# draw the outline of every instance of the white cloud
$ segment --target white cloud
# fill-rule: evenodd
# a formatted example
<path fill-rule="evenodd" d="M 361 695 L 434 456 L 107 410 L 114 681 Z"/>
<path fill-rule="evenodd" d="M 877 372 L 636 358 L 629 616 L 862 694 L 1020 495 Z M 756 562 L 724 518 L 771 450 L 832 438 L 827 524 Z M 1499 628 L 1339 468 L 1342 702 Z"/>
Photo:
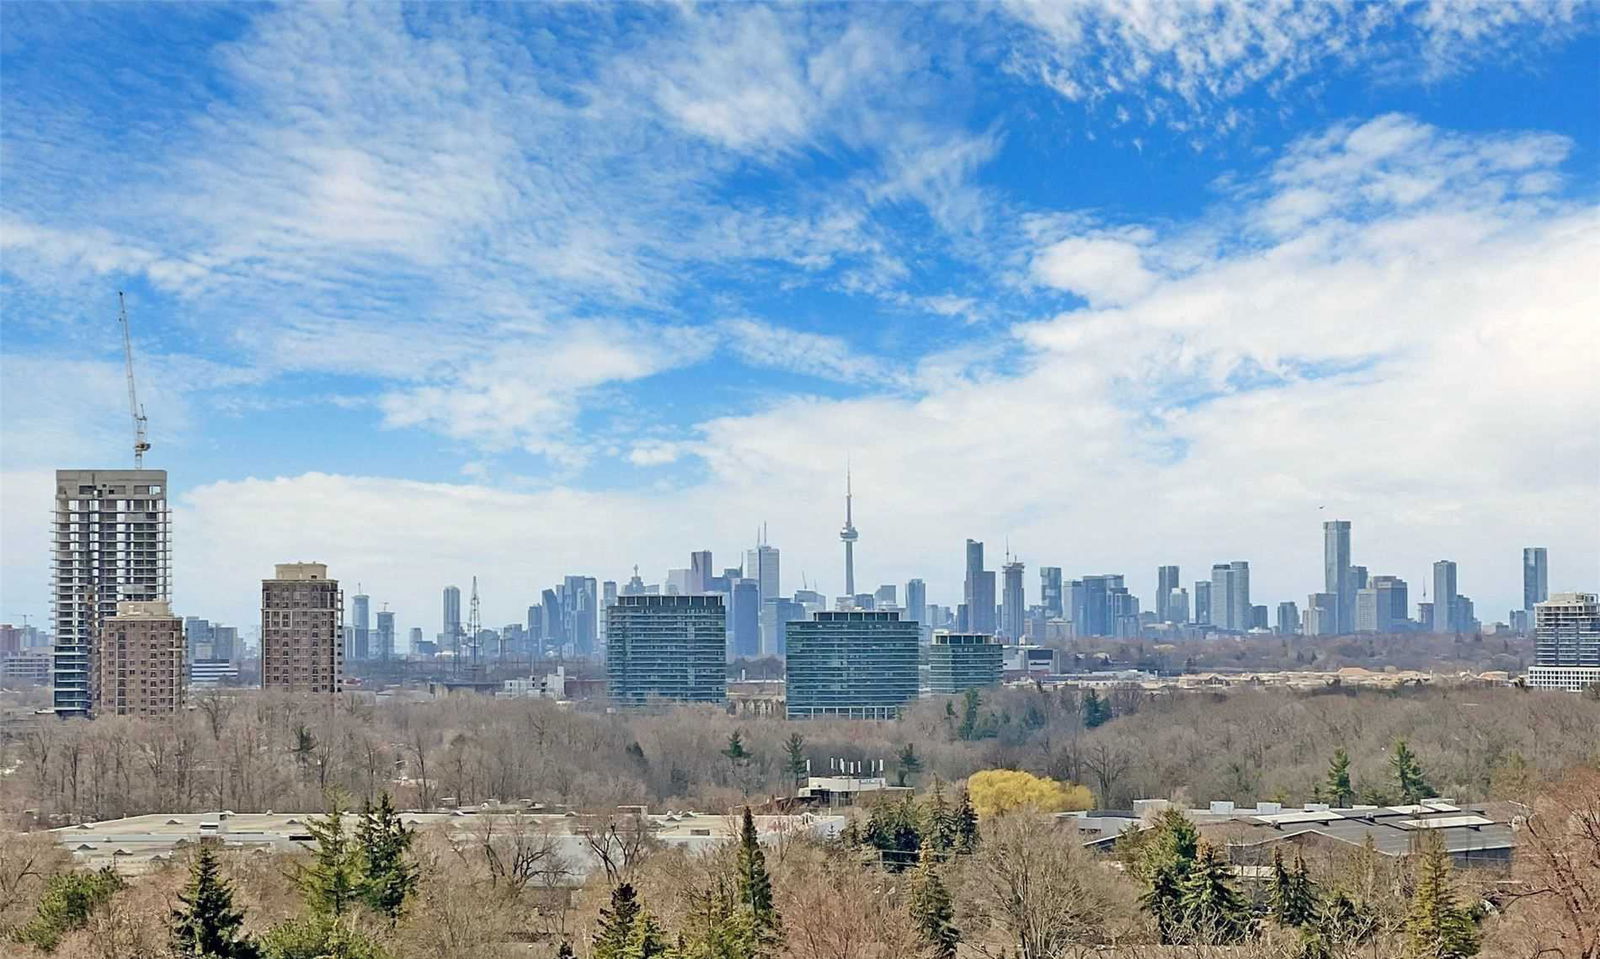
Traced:
<path fill-rule="evenodd" d="M 1095 308 L 1125 304 L 1137 299 L 1156 283 L 1156 275 L 1145 267 L 1139 246 L 1126 240 L 1107 236 L 1067 237 L 1043 249 L 1033 260 L 1032 269 L 1035 277 L 1046 284 L 1080 294 Z"/>
<path fill-rule="evenodd" d="M 800 331 L 748 318 L 724 320 L 718 325 L 729 350 L 742 361 L 754 365 L 775 368 L 841 382 L 888 388 L 904 387 L 907 381 L 903 373 L 873 356 L 860 353 L 839 337 Z"/>

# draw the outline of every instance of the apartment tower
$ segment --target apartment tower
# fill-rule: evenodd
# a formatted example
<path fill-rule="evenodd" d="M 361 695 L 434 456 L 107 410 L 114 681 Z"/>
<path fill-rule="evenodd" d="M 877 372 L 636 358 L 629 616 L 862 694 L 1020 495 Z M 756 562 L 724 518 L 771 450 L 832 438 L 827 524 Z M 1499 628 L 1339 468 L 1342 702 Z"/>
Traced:
<path fill-rule="evenodd" d="M 172 613 L 167 601 L 124 601 L 117 604 L 116 615 L 102 621 L 99 639 L 94 648 L 92 711 L 95 716 L 118 715 L 146 717 L 171 715 L 183 707 L 186 672 L 184 623 Z"/>
<path fill-rule="evenodd" d="M 276 578 L 262 580 L 261 627 L 262 688 L 325 694 L 338 693 L 343 682 L 344 660 L 340 628 L 343 598 L 336 581 L 328 578 L 326 565 L 318 563 L 276 564 Z"/>

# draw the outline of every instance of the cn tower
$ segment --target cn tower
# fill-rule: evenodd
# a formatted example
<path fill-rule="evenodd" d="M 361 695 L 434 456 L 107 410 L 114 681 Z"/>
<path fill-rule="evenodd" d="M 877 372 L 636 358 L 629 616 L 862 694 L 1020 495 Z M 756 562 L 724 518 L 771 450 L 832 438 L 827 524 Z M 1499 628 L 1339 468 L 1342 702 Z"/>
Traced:
<path fill-rule="evenodd" d="M 840 534 L 841 541 L 844 545 L 845 569 L 845 593 L 847 597 L 855 597 L 855 586 L 853 556 L 853 546 L 860 535 L 853 524 L 851 474 L 847 467 L 846 520 Z"/>

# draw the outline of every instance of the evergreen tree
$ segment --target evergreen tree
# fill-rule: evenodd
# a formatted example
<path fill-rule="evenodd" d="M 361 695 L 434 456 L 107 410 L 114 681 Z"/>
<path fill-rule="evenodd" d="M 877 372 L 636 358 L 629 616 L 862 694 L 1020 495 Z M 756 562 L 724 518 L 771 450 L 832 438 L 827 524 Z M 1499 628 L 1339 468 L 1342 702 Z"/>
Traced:
<path fill-rule="evenodd" d="M 884 802 L 876 804 L 869 815 L 863 838 L 866 844 L 878 850 L 883 866 L 890 871 L 901 871 L 915 864 L 922 842 L 922 824 L 919 812 L 908 796 L 899 802 Z"/>
<path fill-rule="evenodd" d="M 360 850 L 352 842 L 345 830 L 344 811 L 339 800 L 334 798 L 325 817 L 308 817 L 306 828 L 316 842 L 312 863 L 299 868 L 294 879 L 312 912 L 339 917 L 360 900 L 362 879 Z"/>
<path fill-rule="evenodd" d="M 177 896 L 181 906 L 171 911 L 170 926 L 172 949 L 177 955 L 202 959 L 253 959 L 259 954 L 255 944 L 240 934 L 244 912 L 234 909 L 232 886 L 220 873 L 220 866 L 212 843 L 201 844 L 191 865 L 189 881 Z"/>
<path fill-rule="evenodd" d="M 805 739 L 800 733 L 792 733 L 785 745 L 787 755 L 785 766 L 786 770 L 797 789 L 805 785 L 808 774 L 808 763 L 804 751 Z"/>
<path fill-rule="evenodd" d="M 931 848 L 935 855 L 941 859 L 953 852 L 959 844 L 959 825 L 956 812 L 947 801 L 944 795 L 941 781 L 935 777 L 932 794 L 926 805 L 926 825 L 924 831 L 924 848 Z"/>
<path fill-rule="evenodd" d="M 735 888 L 741 906 L 748 911 L 751 925 L 758 939 L 764 944 L 774 944 L 780 939 L 780 920 L 774 904 L 772 886 L 750 810 L 747 806 L 744 811 L 737 858 Z"/>
<path fill-rule="evenodd" d="M 618 959 L 664 959 L 670 954 L 663 930 L 654 918 L 647 913 L 641 913 L 628 937 L 624 950 L 620 953 Z"/>
<path fill-rule="evenodd" d="M 643 909 L 631 884 L 621 883 L 612 890 L 609 907 L 602 910 L 591 944 L 593 959 L 627 959 L 627 950 L 634 938 L 635 926 L 639 923 Z"/>
<path fill-rule="evenodd" d="M 16 941 L 32 945 L 45 952 L 52 952 L 66 933 L 83 928 L 94 911 L 107 902 L 124 886 L 123 881 L 110 866 L 91 872 L 68 871 L 50 877 L 32 919 L 12 934 Z"/>
<path fill-rule="evenodd" d="M 1426 837 L 1417 865 L 1416 883 L 1405 922 L 1406 959 L 1465 959 L 1478 953 L 1476 926 L 1467 910 L 1458 905 L 1451 877 L 1450 859 L 1439 836 L 1430 834 Z"/>
<path fill-rule="evenodd" d="M 1186 913 L 1183 901 L 1185 885 L 1196 860 L 1199 849 L 1199 836 L 1192 822 L 1177 809 L 1168 809 L 1159 814 L 1147 836 L 1141 838 L 1134 846 L 1138 851 L 1138 859 L 1134 869 L 1146 887 L 1140 899 L 1142 905 L 1155 919 L 1162 941 L 1168 944 L 1181 941 L 1186 927 Z"/>
<path fill-rule="evenodd" d="M 727 875 L 717 875 L 707 889 L 693 890 L 689 893 L 690 906 L 675 959 L 764 959 L 772 954 L 772 943 L 763 940 L 752 919 L 752 911 L 743 907 L 735 883 L 729 881 Z M 597 953 L 595 959 L 605 959 Z"/>
<path fill-rule="evenodd" d="M 720 752 L 735 766 L 743 765 L 750 758 L 750 754 L 744 744 L 741 731 L 736 729 L 730 734 L 726 748 Z"/>
<path fill-rule="evenodd" d="M 558 948 L 556 953 L 554 959 L 575 959 L 573 950 L 569 942 L 563 941 Z"/>
<path fill-rule="evenodd" d="M 1109 702 L 1098 694 L 1094 689 L 1089 689 L 1083 695 L 1081 708 L 1083 725 L 1091 729 L 1099 727 L 1112 718 L 1112 710 Z"/>
<path fill-rule="evenodd" d="M 920 771 L 922 767 L 921 759 L 917 756 L 913 743 L 907 743 L 900 752 L 898 757 L 897 780 L 897 785 L 904 787 L 907 783 L 908 778 L 914 778 Z"/>
<path fill-rule="evenodd" d="M 978 691 L 974 689 L 967 689 L 964 694 L 962 719 L 958 732 L 961 739 L 969 741 L 977 738 L 979 730 L 979 708 L 981 701 Z"/>
<path fill-rule="evenodd" d="M 1196 942 L 1208 944 L 1230 944 L 1240 941 L 1250 930 L 1249 906 L 1231 883 L 1231 872 L 1228 862 L 1210 843 L 1202 843 L 1187 875 L 1180 884 L 1181 926 Z"/>
<path fill-rule="evenodd" d="M 1423 770 L 1415 755 L 1404 740 L 1397 740 L 1390 762 L 1401 801 L 1405 803 L 1417 803 L 1436 794 L 1435 790 L 1427 781 Z"/>
<path fill-rule="evenodd" d="M 376 805 L 367 803 L 357 824 L 357 848 L 362 869 L 361 896 L 368 907 L 386 918 L 392 927 L 398 920 L 407 898 L 414 892 L 418 882 L 418 870 L 409 853 L 415 833 L 406 827 L 394 810 L 388 794 L 384 793 Z"/>
<path fill-rule="evenodd" d="M 340 917 L 325 913 L 312 913 L 289 921 L 273 928 L 262 938 L 261 949 L 264 959 L 387 959 L 386 953 L 374 939 L 351 924 L 349 917 Z"/>
<path fill-rule="evenodd" d="M 1315 896 L 1303 857 L 1297 854 L 1295 866 L 1292 870 L 1285 865 L 1280 849 L 1274 848 L 1273 869 L 1269 892 L 1273 919 L 1282 926 L 1301 927 L 1311 920 L 1315 909 Z"/>
<path fill-rule="evenodd" d="M 967 791 L 962 788 L 954 817 L 956 842 L 954 847 L 958 853 L 972 853 L 977 849 L 980 839 L 977 814 Z"/>
<path fill-rule="evenodd" d="M 933 959 L 955 959 L 957 946 L 960 941 L 960 934 L 953 922 L 953 900 L 936 870 L 932 850 L 926 846 L 922 850 L 918 869 L 909 889 L 909 908 L 911 916 L 924 942 L 929 948 Z"/>
<path fill-rule="evenodd" d="M 1348 807 L 1354 802 L 1354 794 L 1349 771 L 1350 759 L 1346 750 L 1342 747 L 1336 749 L 1330 764 L 1327 782 L 1328 797 L 1332 805 L 1339 807 Z"/>

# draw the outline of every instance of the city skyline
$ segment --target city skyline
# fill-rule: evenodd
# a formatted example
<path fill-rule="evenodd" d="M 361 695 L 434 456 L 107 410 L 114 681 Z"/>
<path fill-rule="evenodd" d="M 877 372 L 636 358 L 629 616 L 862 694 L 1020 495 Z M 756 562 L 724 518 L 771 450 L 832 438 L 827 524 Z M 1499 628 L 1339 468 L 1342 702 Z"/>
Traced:
<path fill-rule="evenodd" d="M 1550 345 L 1593 342 L 1600 121 L 1588 98 L 1600 41 L 1586 8 L 1527 4 L 1433 16 L 1395 6 L 1375 20 L 1233 6 L 1218 20 L 1176 5 L 1148 21 L 1115 9 L 888 5 L 640 7 L 614 19 L 590 6 L 185 6 L 9 6 L 1 181 L 5 335 L 0 357 L 0 622 L 47 622 L 52 473 L 132 465 L 117 293 L 125 291 L 153 468 L 170 473 L 173 612 L 247 626 L 257 579 L 277 563 L 316 559 L 431 637 L 440 588 L 480 576 L 484 624 L 520 622 L 539 591 L 573 573 L 621 582 L 635 562 L 657 573 L 707 545 L 728 561 L 767 522 L 791 592 L 801 577 L 841 592 L 839 475 L 853 469 L 858 591 L 923 578 L 929 603 L 956 605 L 962 540 L 1011 545 L 1032 602 L 1041 566 L 1122 575 L 1150 609 L 1156 566 L 1179 564 L 1188 590 L 1218 563 L 1248 562 L 1251 603 L 1303 602 L 1327 586 L 1317 529 L 1332 516 L 1353 522 L 1352 562 L 1432 592 L 1432 563 L 1451 559 L 1480 619 L 1522 608 L 1519 550 L 1547 547 L 1551 593 L 1600 582 L 1600 384 L 1593 352 Z"/>

